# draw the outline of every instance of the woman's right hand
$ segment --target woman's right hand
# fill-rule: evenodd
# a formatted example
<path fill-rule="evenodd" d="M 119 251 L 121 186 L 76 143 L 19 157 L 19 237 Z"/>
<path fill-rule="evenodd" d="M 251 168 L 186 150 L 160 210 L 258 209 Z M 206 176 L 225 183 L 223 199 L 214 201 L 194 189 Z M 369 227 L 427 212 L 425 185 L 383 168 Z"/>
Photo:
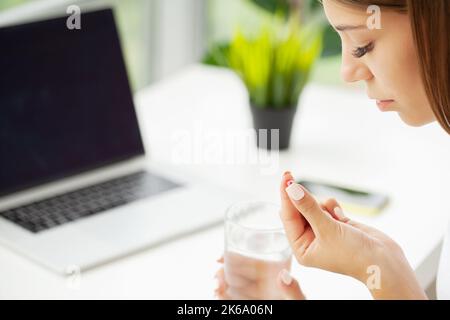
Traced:
<path fill-rule="evenodd" d="M 315 199 L 305 188 L 296 183 L 290 172 L 286 172 L 283 176 L 280 188 L 282 208 L 280 214 L 293 253 L 296 259 L 301 265 L 318 268 L 346 275 L 353 277 L 366 284 L 374 297 L 384 299 L 426 299 L 426 295 L 420 286 L 400 247 L 393 240 L 383 233 L 373 228 L 353 221 L 345 217 L 340 206 L 333 198 L 320 205 Z"/>

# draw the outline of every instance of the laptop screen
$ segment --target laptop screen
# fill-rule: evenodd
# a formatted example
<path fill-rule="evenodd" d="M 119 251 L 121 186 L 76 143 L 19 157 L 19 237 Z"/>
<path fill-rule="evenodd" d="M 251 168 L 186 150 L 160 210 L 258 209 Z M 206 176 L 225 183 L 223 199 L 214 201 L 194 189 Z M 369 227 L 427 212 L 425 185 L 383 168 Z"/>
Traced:
<path fill-rule="evenodd" d="M 81 14 L 81 30 L 69 30 L 66 25 L 67 17 L 0 29 L 0 196 L 20 190 L 141 155 L 144 151 L 112 9 Z"/>

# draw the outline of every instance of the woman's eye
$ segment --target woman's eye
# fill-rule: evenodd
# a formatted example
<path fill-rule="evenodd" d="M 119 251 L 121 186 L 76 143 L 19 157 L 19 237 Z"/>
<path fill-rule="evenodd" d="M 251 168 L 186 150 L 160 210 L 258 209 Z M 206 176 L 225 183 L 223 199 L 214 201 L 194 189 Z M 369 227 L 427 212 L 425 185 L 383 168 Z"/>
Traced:
<path fill-rule="evenodd" d="M 352 55 L 356 58 L 360 58 L 362 57 L 373 49 L 373 44 L 372 42 L 367 45 L 363 47 L 357 47 L 352 51 Z"/>

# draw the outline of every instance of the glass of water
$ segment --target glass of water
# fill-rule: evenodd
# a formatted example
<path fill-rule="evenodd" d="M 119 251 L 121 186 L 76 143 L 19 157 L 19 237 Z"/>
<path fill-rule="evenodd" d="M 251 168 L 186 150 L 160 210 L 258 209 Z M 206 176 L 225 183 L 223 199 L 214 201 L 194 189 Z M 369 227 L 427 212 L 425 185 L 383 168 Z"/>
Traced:
<path fill-rule="evenodd" d="M 280 207 L 274 204 L 262 201 L 246 201 L 237 203 L 228 208 L 225 215 L 225 243 L 224 264 L 225 280 L 228 285 L 227 294 L 233 299 L 283 299 L 277 284 L 278 273 L 283 269 L 290 271 L 292 255 L 279 215 Z"/>

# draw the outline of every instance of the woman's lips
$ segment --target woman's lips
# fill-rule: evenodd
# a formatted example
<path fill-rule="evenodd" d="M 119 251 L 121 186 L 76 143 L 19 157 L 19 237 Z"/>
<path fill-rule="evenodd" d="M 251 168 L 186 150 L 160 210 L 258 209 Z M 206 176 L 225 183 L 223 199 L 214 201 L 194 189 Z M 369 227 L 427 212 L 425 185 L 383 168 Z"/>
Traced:
<path fill-rule="evenodd" d="M 393 100 L 376 100 L 377 105 L 381 111 L 386 111 L 390 105 L 395 101 Z"/>

